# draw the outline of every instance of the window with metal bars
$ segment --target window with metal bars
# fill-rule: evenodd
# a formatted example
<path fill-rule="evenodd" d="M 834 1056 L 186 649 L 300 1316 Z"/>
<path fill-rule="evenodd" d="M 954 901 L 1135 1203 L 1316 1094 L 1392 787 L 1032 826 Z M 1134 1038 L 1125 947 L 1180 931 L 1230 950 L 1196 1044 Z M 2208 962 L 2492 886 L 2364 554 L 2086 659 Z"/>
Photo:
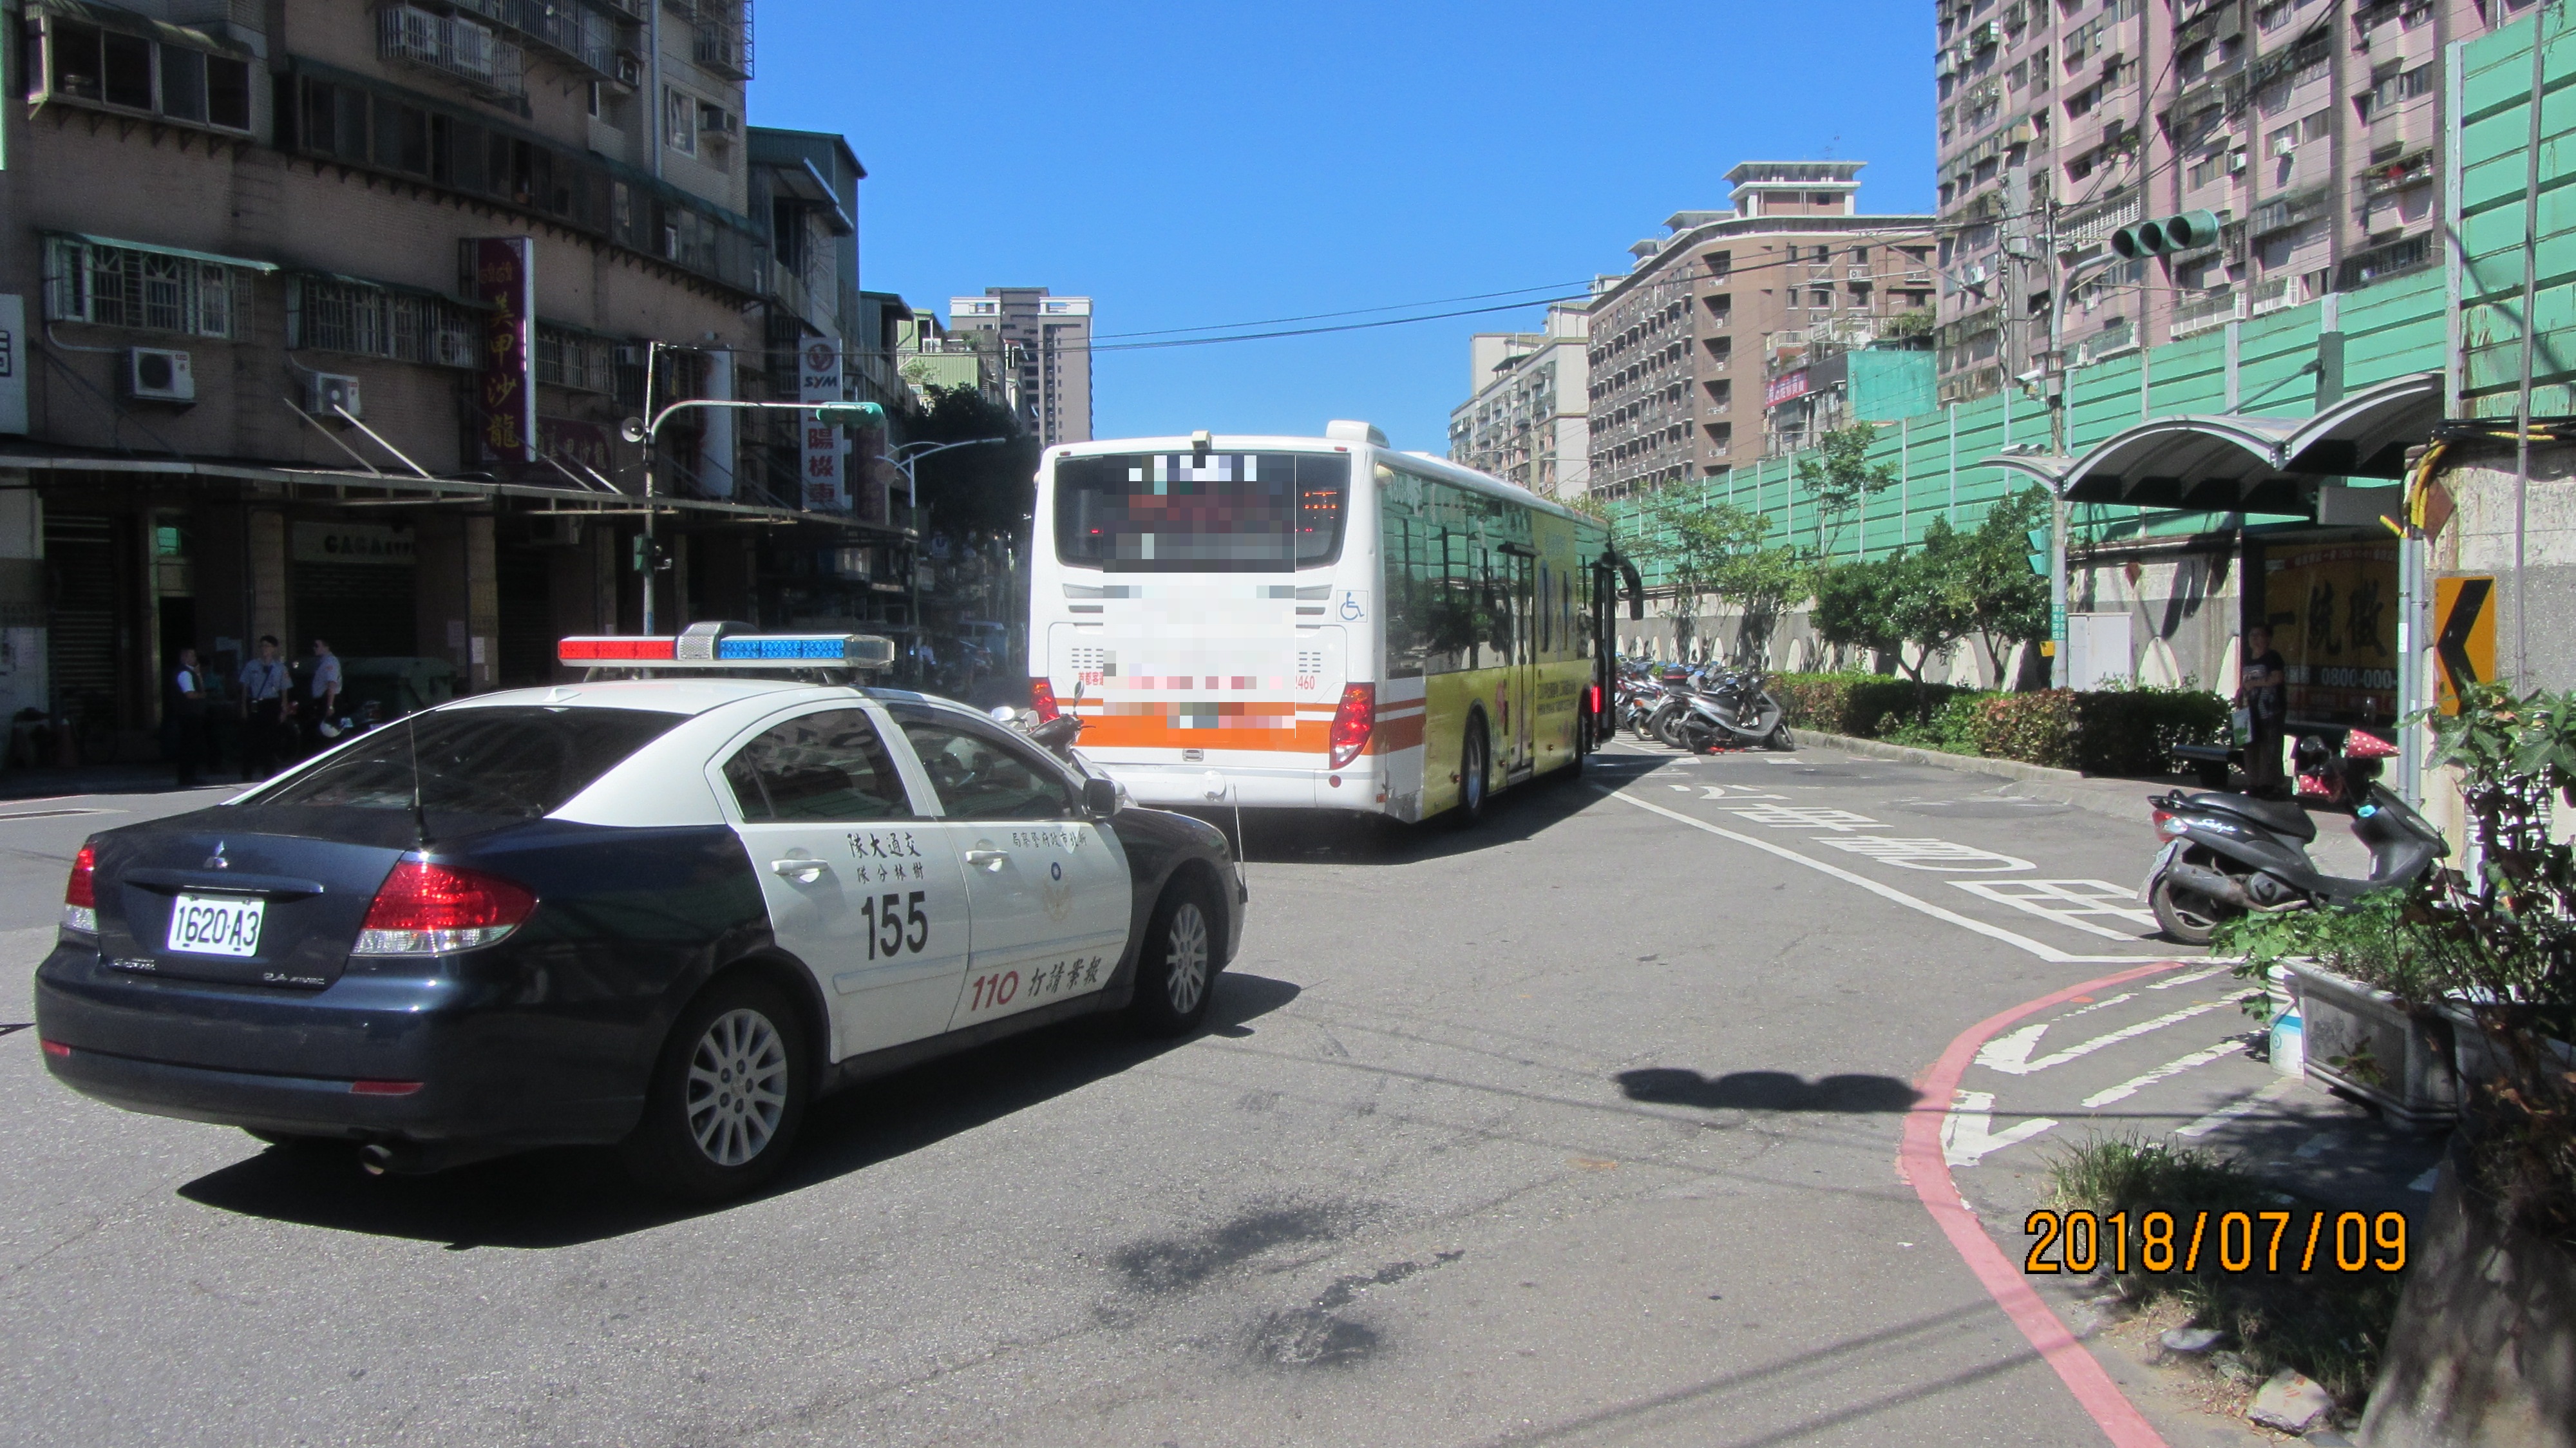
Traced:
<path fill-rule="evenodd" d="M 47 319 L 220 338 L 234 338 L 247 280 L 236 268 L 189 258 L 62 237 L 48 238 L 46 273 Z"/>
<path fill-rule="evenodd" d="M 449 299 L 338 278 L 299 276 L 290 279 L 288 326 L 290 349 L 331 351 L 467 370 L 476 366 L 475 319 L 470 309 Z"/>

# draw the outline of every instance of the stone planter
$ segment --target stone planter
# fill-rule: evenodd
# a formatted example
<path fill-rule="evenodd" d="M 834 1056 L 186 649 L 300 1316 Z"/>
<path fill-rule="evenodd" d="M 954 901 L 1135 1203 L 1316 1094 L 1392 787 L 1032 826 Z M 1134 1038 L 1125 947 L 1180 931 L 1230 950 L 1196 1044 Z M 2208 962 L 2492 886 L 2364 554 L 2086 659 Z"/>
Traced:
<path fill-rule="evenodd" d="M 2556 1244 L 2499 1222 L 2492 1202 L 2466 1188 L 2464 1149 L 2455 1139 L 2428 1209 L 2414 1216 L 2409 1275 L 2359 1433 L 2362 1448 L 2576 1448 L 2576 1258 Z"/>
<path fill-rule="evenodd" d="M 2458 1119 L 2460 1091 L 2453 1053 L 2454 1033 L 2451 1021 L 2439 1015 L 2412 1013 L 2394 996 L 2303 961 L 2286 963 L 2301 1004 L 2305 1075 L 2377 1105 L 2389 1126 L 2421 1135 L 2447 1130 Z"/>

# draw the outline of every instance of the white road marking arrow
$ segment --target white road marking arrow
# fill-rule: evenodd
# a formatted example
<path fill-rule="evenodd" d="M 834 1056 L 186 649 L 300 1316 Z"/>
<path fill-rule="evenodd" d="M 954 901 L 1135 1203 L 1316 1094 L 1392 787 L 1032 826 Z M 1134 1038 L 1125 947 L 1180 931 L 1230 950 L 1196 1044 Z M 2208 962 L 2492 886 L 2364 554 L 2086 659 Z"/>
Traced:
<path fill-rule="evenodd" d="M 2190 1054 L 2084 1098 L 2082 1104 L 2088 1111 L 2124 1099 L 2146 1086 L 2224 1057 L 2242 1052 L 2245 1048 L 2243 1041 L 2229 1041 Z"/>
<path fill-rule="evenodd" d="M 2028 1057 L 2044 1027 L 2029 1027 L 1992 1042 L 1978 1054 L 1978 1063 L 2007 1074 L 2026 1075 L 2075 1060 L 2091 1053 L 2235 1003 L 2233 997 L 2205 1002 L 2111 1032 L 2033 1061 Z"/>
<path fill-rule="evenodd" d="M 1991 1131 L 1993 1093 L 1958 1091 L 1951 1111 L 1944 1117 L 1942 1141 L 1946 1163 L 1953 1168 L 1976 1165 L 1985 1155 L 2029 1139 L 2059 1124 L 2051 1118 L 2030 1118 L 1999 1133 Z"/>

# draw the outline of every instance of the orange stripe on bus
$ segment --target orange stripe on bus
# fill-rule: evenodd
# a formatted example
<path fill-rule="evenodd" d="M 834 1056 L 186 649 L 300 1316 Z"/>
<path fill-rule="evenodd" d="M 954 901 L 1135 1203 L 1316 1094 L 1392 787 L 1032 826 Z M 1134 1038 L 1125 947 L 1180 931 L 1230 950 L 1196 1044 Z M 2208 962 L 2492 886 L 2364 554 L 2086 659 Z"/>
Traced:
<path fill-rule="evenodd" d="M 1387 754 L 1421 746 L 1424 742 L 1428 716 L 1420 711 L 1405 717 L 1378 720 L 1373 734 L 1369 752 Z"/>

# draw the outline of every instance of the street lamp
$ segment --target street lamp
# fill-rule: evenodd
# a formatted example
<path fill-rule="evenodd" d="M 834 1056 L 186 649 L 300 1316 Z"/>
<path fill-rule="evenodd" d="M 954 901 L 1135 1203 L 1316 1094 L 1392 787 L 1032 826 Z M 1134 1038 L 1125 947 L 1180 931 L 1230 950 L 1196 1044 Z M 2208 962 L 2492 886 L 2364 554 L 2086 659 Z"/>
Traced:
<path fill-rule="evenodd" d="M 660 427 L 673 415 L 691 408 L 811 412 L 818 423 L 835 426 L 884 428 L 886 419 L 883 407 L 871 402 L 825 404 L 682 398 L 642 418 L 629 417 L 620 428 L 625 442 L 642 446 L 645 508 L 644 532 L 638 542 L 638 566 L 642 576 L 641 633 L 651 635 L 655 629 L 654 578 L 662 566 L 655 537 L 656 514 L 653 508 L 656 450 Z M 648 355 L 646 398 L 649 409 L 651 393 L 651 367 Z M 651 350 L 657 354 L 662 344 L 654 343 Z"/>
<path fill-rule="evenodd" d="M 2049 295 L 2050 319 L 2049 346 L 2041 361 L 2043 399 L 2050 412 L 2051 457 L 2062 458 L 2066 452 L 2064 318 L 2067 294 L 2081 276 L 2119 264 L 2129 258 L 2108 252 L 2061 268 Z M 2068 595 L 2067 558 L 2069 511 L 2061 483 L 2051 487 L 2052 501 L 2050 561 L 2051 633 L 2051 684 L 2063 687 L 2071 681 L 2067 661 L 2068 637 Z M 2053 265 L 2056 260 L 2053 208 L 2047 244 Z M 2144 318 L 2138 319 L 2142 347 Z"/>
<path fill-rule="evenodd" d="M 912 529 L 917 548 L 922 532 L 914 468 L 921 459 L 949 449 L 1010 442 L 1005 436 L 981 439 L 949 442 L 916 442 L 904 444 L 891 453 L 881 452 L 877 458 L 896 467 L 905 477 L 907 488 L 907 506 L 914 513 Z M 907 571 L 908 613 L 913 632 L 912 666 L 915 684 L 928 682 L 920 676 L 919 652 L 923 637 L 919 601 L 919 561 L 917 551 L 911 566 Z"/>

